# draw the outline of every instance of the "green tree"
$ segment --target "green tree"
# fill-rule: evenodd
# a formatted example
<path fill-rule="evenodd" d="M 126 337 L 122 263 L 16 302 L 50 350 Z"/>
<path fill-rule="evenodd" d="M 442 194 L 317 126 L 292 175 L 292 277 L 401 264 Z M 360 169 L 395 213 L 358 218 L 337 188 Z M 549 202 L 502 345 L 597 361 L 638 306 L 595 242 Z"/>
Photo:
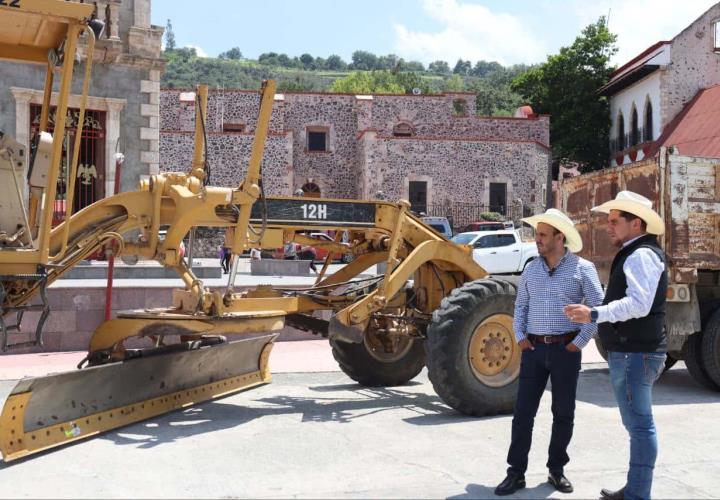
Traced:
<path fill-rule="evenodd" d="M 424 72 L 425 68 L 422 62 L 416 61 L 406 61 L 402 66 L 402 70 L 405 71 L 420 72 Z"/>
<path fill-rule="evenodd" d="M 549 56 L 546 62 L 515 78 L 511 87 L 531 104 L 536 113 L 551 114 L 550 131 L 553 156 L 556 161 L 575 161 L 581 163 L 585 169 L 598 169 L 608 165 L 608 138 L 610 123 L 608 99 L 598 95 L 597 90 L 609 81 L 611 70 L 609 59 L 618 51 L 615 44 L 617 37 L 607 29 L 605 18 L 601 17 L 597 22 L 586 27 L 571 46 L 561 48 L 559 54 Z"/>
<path fill-rule="evenodd" d="M 352 55 L 352 62 L 350 65 L 350 69 L 355 70 L 372 70 L 378 68 L 378 59 L 376 55 L 366 51 L 357 50 Z"/>
<path fill-rule="evenodd" d="M 446 61 L 439 60 L 432 62 L 428 65 L 428 71 L 432 73 L 441 74 L 450 74 L 451 70 L 448 63 Z"/>
<path fill-rule="evenodd" d="M 347 64 L 340 56 L 333 54 L 328 57 L 326 63 L 327 69 L 332 70 L 344 70 L 347 68 Z"/>
<path fill-rule="evenodd" d="M 314 69 L 314 64 L 315 60 L 313 56 L 307 53 L 305 53 L 301 55 L 299 59 L 304 69 Z"/>
<path fill-rule="evenodd" d="M 258 62 L 265 65 L 272 66 L 278 66 L 278 54 L 274 52 L 269 52 L 267 53 L 263 53 L 258 56 Z"/>
<path fill-rule="evenodd" d="M 462 78 L 457 74 L 453 74 L 444 80 L 444 84 L 443 89 L 444 91 L 455 92 L 461 92 L 465 90 L 465 84 Z"/>
<path fill-rule="evenodd" d="M 333 83 L 330 90 L 334 92 L 359 94 L 382 93 L 399 94 L 412 93 L 413 89 L 418 88 L 422 92 L 427 92 L 429 88 L 416 73 L 408 72 L 402 72 L 396 73 L 386 70 L 378 70 L 376 71 L 356 71 L 344 78 L 336 80 Z"/>
<path fill-rule="evenodd" d="M 238 47 L 234 47 L 226 51 L 221 53 L 218 57 L 220 59 L 239 60 L 243 58 L 242 53 Z"/>
<path fill-rule="evenodd" d="M 167 21 L 165 32 L 165 50 L 170 51 L 176 49 L 176 44 L 175 37 L 170 18 Z"/>
<path fill-rule="evenodd" d="M 482 60 L 477 62 L 474 67 L 470 72 L 473 76 L 484 77 L 492 73 L 503 71 L 504 67 L 497 62 L 490 62 Z"/>
<path fill-rule="evenodd" d="M 461 75 L 468 75 L 472 69 L 472 65 L 471 61 L 465 61 L 459 58 L 453 70 L 453 73 Z"/>

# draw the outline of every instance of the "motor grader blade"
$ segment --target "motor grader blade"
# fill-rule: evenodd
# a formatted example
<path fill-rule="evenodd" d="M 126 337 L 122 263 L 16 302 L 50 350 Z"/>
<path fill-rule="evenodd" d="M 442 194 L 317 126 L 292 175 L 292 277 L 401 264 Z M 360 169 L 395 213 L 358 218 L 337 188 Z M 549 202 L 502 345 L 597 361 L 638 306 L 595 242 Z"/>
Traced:
<path fill-rule="evenodd" d="M 6 401 L 0 419 L 0 451 L 6 462 L 31 454 L 92 436 L 174 410 L 227 395 L 270 382 L 268 359 L 276 333 L 197 349 L 134 359 L 36 378 L 22 379 L 15 387 Z"/>

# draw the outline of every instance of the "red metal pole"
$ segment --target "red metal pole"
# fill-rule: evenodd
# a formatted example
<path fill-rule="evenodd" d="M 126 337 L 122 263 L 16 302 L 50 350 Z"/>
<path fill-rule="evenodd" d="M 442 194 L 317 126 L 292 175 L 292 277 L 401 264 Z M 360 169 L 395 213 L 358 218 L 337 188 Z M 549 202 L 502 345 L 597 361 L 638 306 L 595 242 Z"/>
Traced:
<path fill-rule="evenodd" d="M 111 247 L 108 259 L 107 281 L 106 290 L 105 317 L 105 321 L 111 320 L 112 300 L 112 294 L 113 278 L 115 255 L 114 251 Z M 118 194 L 120 181 L 121 166 L 124 159 L 123 154 L 116 154 L 115 176 L 114 185 L 114 194 Z"/>

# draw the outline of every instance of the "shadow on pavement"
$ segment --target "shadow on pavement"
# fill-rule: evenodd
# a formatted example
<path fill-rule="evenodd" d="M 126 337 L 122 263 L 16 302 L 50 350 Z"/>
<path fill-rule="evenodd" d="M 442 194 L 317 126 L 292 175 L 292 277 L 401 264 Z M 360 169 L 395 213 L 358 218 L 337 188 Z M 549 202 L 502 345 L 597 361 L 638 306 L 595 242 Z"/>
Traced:
<path fill-rule="evenodd" d="M 476 418 L 462 415 L 446 406 L 436 395 L 432 394 L 405 391 L 401 388 L 366 388 L 354 383 L 337 385 L 313 387 L 309 389 L 323 393 L 322 397 L 302 396 L 276 396 L 253 399 L 251 404 L 260 406 L 245 406 L 241 403 L 229 403 L 221 401 L 208 402 L 126 427 L 101 436 L 120 445 L 132 445 L 141 448 L 150 448 L 200 434 L 241 426 L 258 418 L 281 415 L 302 414 L 301 422 L 327 422 L 350 423 L 354 420 L 383 412 L 403 409 L 415 414 L 411 417 L 399 417 L 404 421 L 414 425 L 443 425 L 465 422 Z M 423 384 L 414 383 L 409 386 Z"/>
<path fill-rule="evenodd" d="M 653 405 L 671 405 L 717 403 L 720 399 L 720 393 L 702 387 L 696 383 L 685 368 L 680 365 L 665 372 L 655 384 L 653 390 Z M 583 369 L 580 375 L 577 393 L 577 400 L 603 407 L 613 407 L 617 406 L 609 379 L 608 367 L 599 368 Z"/>
<path fill-rule="evenodd" d="M 534 487 L 522 489 L 511 495 L 504 497 L 499 497 L 494 494 L 495 486 L 489 486 L 478 484 L 467 484 L 465 493 L 446 497 L 450 500 L 471 499 L 491 499 L 506 498 L 511 499 L 515 498 L 522 499 L 552 498 L 555 494 L 555 498 L 560 498 L 560 494 L 550 485 L 546 482 L 542 482 Z M 503 480 L 503 476 L 498 479 L 498 484 Z"/>

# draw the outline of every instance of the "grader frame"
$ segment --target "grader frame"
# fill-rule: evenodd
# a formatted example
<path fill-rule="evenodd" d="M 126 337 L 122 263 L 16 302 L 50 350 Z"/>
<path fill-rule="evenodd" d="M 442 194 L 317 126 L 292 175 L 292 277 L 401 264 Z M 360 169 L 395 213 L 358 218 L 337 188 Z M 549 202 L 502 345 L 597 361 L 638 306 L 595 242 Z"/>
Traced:
<path fill-rule="evenodd" d="M 56 0 L 25 0 L 16 18 L 40 31 L 42 20 L 52 19 L 66 28 L 54 30 L 55 38 L 44 46 L 12 51 L 6 49 L 34 42 L 20 33 L 16 41 L 0 39 L 0 58 L 39 61 L 41 50 L 65 50 L 47 186 L 29 186 L 38 201 L 29 218 L 31 241 L 0 249 L 1 317 L 33 307 L 32 299 L 81 260 L 108 245 L 122 255 L 155 260 L 177 272 L 185 287 L 173 292 L 173 304 L 167 308 L 121 312 L 98 328 L 88 344 L 87 369 L 18 382 L 0 413 L 0 450 L 7 461 L 83 438 L 179 408 L 269 382 L 268 358 L 276 332 L 288 324 L 329 337 L 341 369 L 363 385 L 396 385 L 409 381 L 426 365 L 438 394 L 451 406 L 464 413 L 480 415 L 511 411 L 520 358 L 512 333 L 513 285 L 486 277 L 487 273 L 473 261 L 469 248 L 451 243 L 413 216 L 406 201 L 396 203 L 264 196 L 261 165 L 276 85 L 270 80 L 263 85 L 255 138 L 245 177 L 237 188 L 210 187 L 205 167 L 207 87 L 199 86 L 194 153 L 189 173 L 156 173 L 137 190 L 105 198 L 73 214 L 69 207 L 64 223 L 52 229 L 50 219 L 59 164 L 58 137 L 62 137 L 72 66 L 80 33 L 88 33 L 86 77 L 80 114 L 84 113 L 94 35 L 89 29 L 92 6 Z M 225 291 L 208 290 L 194 274 L 179 250 L 183 239 L 195 227 L 223 228 L 231 234 L 231 251 L 236 257 L 249 248 L 274 249 L 288 242 L 326 246 L 331 250 L 314 286 L 302 291 L 263 286 L 239 293 L 233 289 L 239 258 L 235 258 Z M 355 259 L 332 276 L 325 273 L 334 251 L 351 252 Z M 336 242 L 320 242 L 303 233 L 311 231 L 337 231 Z M 369 279 L 357 279 L 360 272 L 385 261 L 386 273 Z M 46 86 L 40 131 L 46 130 L 50 87 Z M 126 348 L 127 339 L 146 339 L 147 348 Z M 330 311 L 330 321 L 313 316 L 317 311 Z M 48 61 L 48 81 L 51 85 L 55 64 Z M 349 247 L 338 240 L 342 232 L 349 233 Z M 226 342 L 226 335 L 242 335 L 240 342 Z M 74 155 L 70 179 L 74 179 L 78 154 Z M 31 222 L 37 216 L 42 221 L 36 229 Z M 16 333 L 3 330 L 5 340 Z"/>

